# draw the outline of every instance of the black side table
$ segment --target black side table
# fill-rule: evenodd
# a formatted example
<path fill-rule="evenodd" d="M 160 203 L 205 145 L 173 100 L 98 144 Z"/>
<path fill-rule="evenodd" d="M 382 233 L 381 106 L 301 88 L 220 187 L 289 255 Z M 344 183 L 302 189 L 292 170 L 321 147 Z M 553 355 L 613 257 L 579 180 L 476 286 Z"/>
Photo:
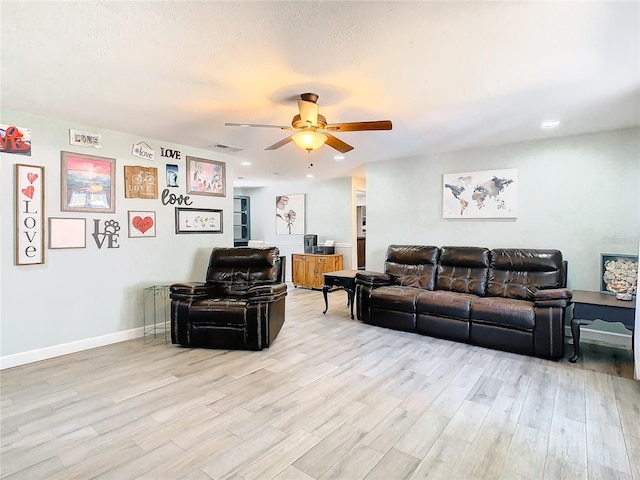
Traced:
<path fill-rule="evenodd" d="M 571 323 L 571 328 L 574 346 L 574 354 L 568 361 L 574 364 L 579 357 L 580 326 L 589 324 L 596 320 L 614 323 L 618 322 L 623 324 L 634 335 L 635 314 L 636 300 L 626 301 L 616 299 L 614 295 L 605 294 L 597 292 L 574 290 L 572 301 L 574 305 L 573 316 Z"/>
<path fill-rule="evenodd" d="M 351 319 L 354 319 L 353 309 L 355 289 L 355 277 L 358 270 L 340 270 L 327 273 L 324 273 L 324 280 L 323 293 L 325 304 L 325 309 L 322 314 L 326 314 L 328 307 L 328 297 L 327 293 L 335 287 L 337 287 L 346 291 L 348 295 L 348 306 L 350 306 Z"/>

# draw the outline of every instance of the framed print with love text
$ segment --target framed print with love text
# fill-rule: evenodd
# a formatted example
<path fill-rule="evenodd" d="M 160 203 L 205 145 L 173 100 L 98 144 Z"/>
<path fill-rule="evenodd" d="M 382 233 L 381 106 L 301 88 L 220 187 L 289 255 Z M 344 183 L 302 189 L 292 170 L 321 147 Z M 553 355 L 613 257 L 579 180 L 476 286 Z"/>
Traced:
<path fill-rule="evenodd" d="M 128 237 L 132 238 L 156 237 L 156 216 L 155 211 L 128 211 Z"/>
<path fill-rule="evenodd" d="M 44 167 L 31 165 L 15 164 L 15 201 L 16 209 L 15 224 L 16 228 L 15 235 L 16 252 L 15 259 L 15 265 L 27 265 L 44 264 Z"/>

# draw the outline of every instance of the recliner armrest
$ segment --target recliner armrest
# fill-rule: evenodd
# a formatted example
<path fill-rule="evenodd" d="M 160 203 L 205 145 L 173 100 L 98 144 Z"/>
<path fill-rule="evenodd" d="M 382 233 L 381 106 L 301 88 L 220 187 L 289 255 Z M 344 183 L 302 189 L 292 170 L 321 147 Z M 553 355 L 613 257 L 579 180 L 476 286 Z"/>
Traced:
<path fill-rule="evenodd" d="M 393 282 L 392 278 L 387 274 L 379 272 L 367 271 L 358 271 L 356 274 L 356 285 L 364 285 L 368 286 L 372 288 L 376 288 L 382 286 L 391 285 Z"/>
<path fill-rule="evenodd" d="M 571 304 L 572 292 L 566 288 L 554 288 L 552 289 L 543 289 L 537 290 L 534 294 L 534 302 L 536 307 L 557 307 L 564 308 Z"/>
<path fill-rule="evenodd" d="M 279 283 L 275 284 L 260 285 L 249 288 L 246 292 L 245 296 L 251 299 L 257 298 L 278 296 L 283 293 L 287 291 L 287 287 L 286 283 Z"/>
<path fill-rule="evenodd" d="M 191 301 L 209 297 L 219 293 L 219 289 L 215 284 L 200 282 L 187 282 L 183 283 L 172 284 L 170 287 L 170 298 L 173 300 L 184 300 Z"/>

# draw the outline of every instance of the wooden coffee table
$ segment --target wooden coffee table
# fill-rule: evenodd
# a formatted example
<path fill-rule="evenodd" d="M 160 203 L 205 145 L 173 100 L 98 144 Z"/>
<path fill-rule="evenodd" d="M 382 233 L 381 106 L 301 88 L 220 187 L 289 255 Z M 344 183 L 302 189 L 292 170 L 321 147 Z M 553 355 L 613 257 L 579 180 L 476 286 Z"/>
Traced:
<path fill-rule="evenodd" d="M 632 332 L 632 346 L 634 332 L 636 300 L 626 301 L 616 299 L 614 295 L 605 294 L 597 292 L 574 290 L 572 301 L 574 305 L 573 318 L 571 322 L 571 326 L 574 348 L 574 354 L 568 361 L 574 364 L 579 357 L 580 326 L 589 324 L 596 320 L 600 320 L 613 323 L 618 322 L 623 324 L 626 328 Z"/>
<path fill-rule="evenodd" d="M 326 314 L 328 307 L 328 292 L 338 288 L 346 291 L 348 295 L 348 306 L 350 306 L 351 319 L 354 319 L 353 308 L 355 289 L 355 277 L 358 270 L 341 270 L 325 273 L 324 274 L 324 285 L 322 289 L 325 303 L 325 309 L 322 314 Z"/>

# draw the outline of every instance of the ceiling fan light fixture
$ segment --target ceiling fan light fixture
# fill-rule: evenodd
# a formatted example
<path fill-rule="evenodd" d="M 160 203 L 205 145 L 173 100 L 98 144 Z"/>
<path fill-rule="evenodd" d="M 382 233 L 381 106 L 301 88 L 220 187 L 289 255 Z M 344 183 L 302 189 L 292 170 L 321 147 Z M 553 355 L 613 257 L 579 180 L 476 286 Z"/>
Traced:
<path fill-rule="evenodd" d="M 292 139 L 297 146 L 302 149 L 306 150 L 310 152 L 318 149 L 324 145 L 327 139 L 327 135 L 310 130 L 312 131 L 301 131 L 296 133 L 292 135 Z"/>

